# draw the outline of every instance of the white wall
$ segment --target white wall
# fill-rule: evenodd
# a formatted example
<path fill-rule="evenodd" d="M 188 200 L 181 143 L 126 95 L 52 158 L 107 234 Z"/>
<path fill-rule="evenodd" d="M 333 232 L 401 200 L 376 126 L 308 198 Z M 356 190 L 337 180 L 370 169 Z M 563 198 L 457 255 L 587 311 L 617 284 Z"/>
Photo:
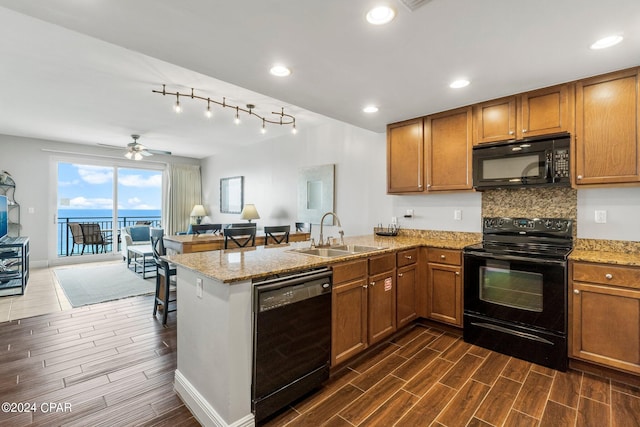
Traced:
<path fill-rule="evenodd" d="M 628 188 L 604 188 L 579 190 L 577 196 L 578 237 L 583 238 L 640 241 L 640 187 Z M 607 223 L 595 223 L 595 210 L 606 210 Z"/>
<path fill-rule="evenodd" d="M 6 170 L 11 174 L 16 183 L 15 198 L 21 207 L 21 235 L 30 237 L 30 260 L 32 265 L 48 265 L 49 245 L 55 245 L 55 239 L 52 234 L 50 228 L 53 223 L 56 203 L 55 195 L 51 194 L 52 182 L 54 189 L 56 176 L 52 166 L 56 164 L 50 159 L 63 156 L 68 158 L 101 160 L 110 162 L 126 160 L 120 157 L 117 151 L 92 146 L 18 137 L 6 135 L 0 135 L 0 170 Z M 157 161 L 181 163 L 199 163 L 200 160 L 177 157 L 166 157 L 154 156 Z M 59 151 L 59 153 L 47 152 L 42 149 Z M 33 208 L 33 213 L 29 213 L 29 208 Z"/>

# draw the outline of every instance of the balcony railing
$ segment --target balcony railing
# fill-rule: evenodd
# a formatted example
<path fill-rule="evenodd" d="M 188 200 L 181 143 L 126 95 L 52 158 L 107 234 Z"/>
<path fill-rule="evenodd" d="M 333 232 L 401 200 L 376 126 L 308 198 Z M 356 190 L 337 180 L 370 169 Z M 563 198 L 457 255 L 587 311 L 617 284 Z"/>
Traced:
<path fill-rule="evenodd" d="M 73 236 L 68 225 L 70 223 L 98 223 L 104 235 L 114 244 L 116 244 L 116 251 L 120 251 L 120 230 L 122 227 L 135 225 L 139 222 L 150 222 L 151 227 L 161 227 L 161 216 L 127 216 L 125 217 L 118 217 L 116 232 L 112 229 L 113 223 L 113 217 L 62 217 L 58 218 L 57 227 L 57 234 L 58 238 L 57 249 L 57 256 L 65 256 L 80 255 L 82 250 L 82 245 L 73 245 Z M 86 255 L 92 253 L 88 246 L 83 253 Z M 111 244 L 106 248 L 107 252 L 111 250 Z"/>

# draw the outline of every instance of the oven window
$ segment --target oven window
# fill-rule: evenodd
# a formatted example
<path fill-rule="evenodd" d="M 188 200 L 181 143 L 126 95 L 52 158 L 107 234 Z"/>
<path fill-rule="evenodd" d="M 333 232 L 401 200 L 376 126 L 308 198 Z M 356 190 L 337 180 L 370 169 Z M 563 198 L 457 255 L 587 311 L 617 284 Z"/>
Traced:
<path fill-rule="evenodd" d="M 482 171 L 482 178 L 486 180 L 511 178 L 532 177 L 539 177 L 542 173 L 541 168 L 545 165 L 540 163 L 539 155 L 533 155 L 514 156 L 506 158 L 492 159 L 483 160 Z"/>
<path fill-rule="evenodd" d="M 507 267 L 487 266 L 480 267 L 480 284 L 479 295 L 481 300 L 487 302 L 509 307 L 536 312 L 542 312 L 543 308 L 543 275 L 539 273 L 535 273 L 523 271 L 510 270 L 507 262 Z"/>

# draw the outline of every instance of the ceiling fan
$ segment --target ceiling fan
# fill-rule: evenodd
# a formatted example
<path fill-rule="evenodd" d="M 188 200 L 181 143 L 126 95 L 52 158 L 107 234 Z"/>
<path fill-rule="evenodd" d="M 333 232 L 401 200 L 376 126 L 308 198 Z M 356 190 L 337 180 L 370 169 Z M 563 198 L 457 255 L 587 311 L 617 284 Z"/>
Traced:
<path fill-rule="evenodd" d="M 154 154 L 171 155 L 171 151 L 157 150 L 150 149 L 138 142 L 140 135 L 134 134 L 130 136 L 133 138 L 133 141 L 126 145 L 127 150 L 124 155 L 126 158 L 136 160 L 141 160 L 145 157 L 150 156 Z M 112 148 L 116 148 L 121 149 L 122 147 L 99 143 L 99 145 Z"/>

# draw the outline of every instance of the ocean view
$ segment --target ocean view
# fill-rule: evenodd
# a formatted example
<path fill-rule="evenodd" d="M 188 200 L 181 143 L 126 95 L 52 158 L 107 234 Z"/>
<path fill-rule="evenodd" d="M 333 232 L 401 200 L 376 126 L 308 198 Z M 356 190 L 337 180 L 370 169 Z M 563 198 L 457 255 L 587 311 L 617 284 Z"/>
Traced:
<path fill-rule="evenodd" d="M 68 256 L 72 245 L 72 236 L 67 225 L 68 222 L 97 222 L 103 230 L 111 230 L 113 213 L 112 209 L 58 209 L 58 214 L 57 253 L 61 256 Z M 133 225 L 136 221 L 147 220 L 153 221 L 156 226 L 161 218 L 161 210 L 153 209 L 122 209 L 118 211 L 118 228 L 128 225 Z M 79 249 L 77 244 L 74 254 Z"/>

